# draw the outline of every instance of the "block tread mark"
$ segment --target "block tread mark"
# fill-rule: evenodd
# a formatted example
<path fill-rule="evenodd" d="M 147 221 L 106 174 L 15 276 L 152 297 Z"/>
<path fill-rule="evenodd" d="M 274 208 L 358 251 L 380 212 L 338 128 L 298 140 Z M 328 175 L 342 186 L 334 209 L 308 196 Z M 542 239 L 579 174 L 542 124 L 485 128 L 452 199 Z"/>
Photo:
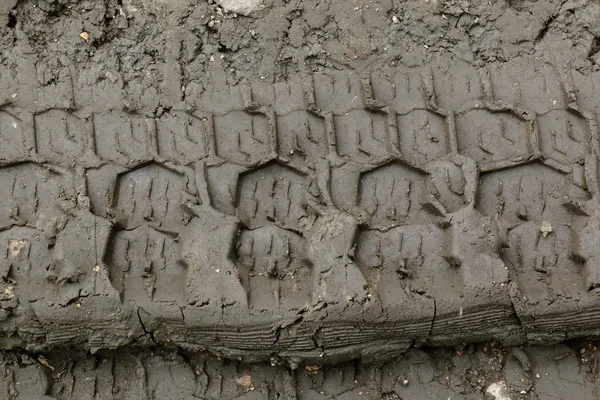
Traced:
<path fill-rule="evenodd" d="M 189 218 L 188 214 L 181 207 L 183 197 L 187 188 L 185 178 L 180 172 L 157 163 L 149 163 L 121 174 L 117 178 L 113 201 L 113 211 L 120 226 L 129 229 L 146 224 L 151 224 L 166 230 L 177 231 L 177 227 L 183 226 Z"/>
<path fill-rule="evenodd" d="M 301 309 L 310 304 L 312 295 L 312 262 L 308 256 L 306 240 L 298 234 L 272 226 L 264 226 L 253 230 L 242 229 L 239 233 L 236 245 L 236 254 L 237 262 L 240 268 L 240 278 L 246 289 L 251 307 L 255 309 Z"/>
<path fill-rule="evenodd" d="M 135 300 L 139 301 L 140 292 L 146 293 L 148 298 L 157 301 L 184 301 L 186 272 L 186 266 L 180 261 L 178 240 L 177 236 L 156 230 L 151 227 L 144 225 L 131 230 L 119 230 L 113 233 L 109 243 L 110 252 L 106 256 L 105 260 L 109 268 L 109 275 L 112 284 L 121 295 L 123 301 Z"/>
<path fill-rule="evenodd" d="M 0 169 L 0 192 L 7 203 L 0 213 L 0 229 L 5 229 L 14 225 L 26 225 L 35 227 L 40 220 L 48 220 L 55 217 L 60 219 L 64 214 L 59 205 L 60 201 L 75 201 L 75 191 L 64 176 L 57 169 L 50 169 L 38 163 L 27 163 L 15 164 Z"/>
<path fill-rule="evenodd" d="M 361 173 L 359 179 L 359 186 L 357 192 L 357 206 L 366 213 L 368 220 L 367 224 L 371 227 L 387 227 L 417 223 L 421 221 L 431 219 L 430 215 L 424 210 L 422 205 L 427 201 L 428 188 L 427 184 L 428 176 L 424 171 L 413 168 L 399 161 L 395 161 Z"/>
<path fill-rule="evenodd" d="M 268 224 L 274 224 L 286 229 L 299 230 L 300 221 L 307 217 L 307 211 L 303 204 L 305 188 L 305 177 L 303 173 L 279 163 L 271 163 L 256 169 L 252 169 L 242 174 L 239 179 L 238 194 L 236 202 L 238 216 L 244 225 L 251 229 Z"/>
<path fill-rule="evenodd" d="M 48 272 L 52 265 L 53 255 L 52 249 L 48 247 L 49 243 L 43 233 L 36 229 L 28 227 L 13 227 L 13 228 L 0 232 L 0 248 L 2 252 L 0 256 L 1 260 L 0 271 L 2 281 L 18 285 L 20 284 L 25 285 L 28 280 L 32 277 L 43 278 L 48 277 Z"/>
<path fill-rule="evenodd" d="M 493 172 L 482 175 L 479 189 L 478 208 L 483 215 L 487 215 L 505 221 L 512 226 L 527 221 L 534 221 L 538 223 L 545 221 L 553 221 L 566 224 L 570 223 L 572 219 L 572 214 L 562 206 L 566 189 L 569 182 L 569 176 L 560 171 L 536 162 L 510 169 Z"/>
<path fill-rule="evenodd" d="M 360 230 L 355 246 L 355 259 L 366 277 L 370 287 L 376 292 L 385 306 L 404 301 L 413 293 L 424 294 L 434 297 L 437 293 L 432 288 L 446 288 L 454 286 L 448 283 L 454 280 L 454 285 L 458 286 L 457 275 L 439 273 L 446 270 L 453 272 L 444 258 L 443 246 L 444 234 L 442 230 L 433 225 L 410 225 L 394 228 L 385 232 L 374 230 Z M 434 247 L 437 251 L 425 251 Z M 443 280 L 438 281 L 443 274 Z M 433 247 L 434 242 L 439 245 Z"/>

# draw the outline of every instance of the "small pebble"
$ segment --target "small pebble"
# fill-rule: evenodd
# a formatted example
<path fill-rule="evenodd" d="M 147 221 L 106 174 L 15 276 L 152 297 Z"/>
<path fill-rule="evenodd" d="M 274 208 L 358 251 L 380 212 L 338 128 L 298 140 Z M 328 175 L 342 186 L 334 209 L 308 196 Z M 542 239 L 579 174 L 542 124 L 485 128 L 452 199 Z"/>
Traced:
<path fill-rule="evenodd" d="M 105 76 L 110 82 L 114 83 L 113 84 L 117 82 L 118 78 L 118 77 L 109 71 L 107 71 L 105 72 Z"/>

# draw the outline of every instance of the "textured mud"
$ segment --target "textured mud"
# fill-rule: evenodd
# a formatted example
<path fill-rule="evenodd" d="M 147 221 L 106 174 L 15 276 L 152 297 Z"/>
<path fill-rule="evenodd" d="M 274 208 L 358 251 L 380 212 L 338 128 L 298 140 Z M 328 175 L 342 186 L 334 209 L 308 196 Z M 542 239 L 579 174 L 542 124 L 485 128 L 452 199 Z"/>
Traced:
<path fill-rule="evenodd" d="M 235 14 L 230 2 L 114 1 L 3 1 L 0 5 L 0 192 L 6 206 L 0 210 L 1 347 L 39 351 L 67 345 L 96 351 L 128 345 L 174 345 L 190 351 L 204 349 L 233 359 L 282 361 L 294 367 L 358 358 L 374 363 L 423 345 L 444 345 L 496 339 L 504 344 L 549 343 L 598 335 L 600 271 L 598 267 L 599 207 L 598 68 L 600 6 L 593 2 L 414 2 L 282 1 L 245 2 Z"/>
<path fill-rule="evenodd" d="M 207 355 L 169 350 L 104 351 L 94 355 L 57 351 L 45 354 L 14 352 L 0 353 L 0 395 L 6 399 L 166 399 L 345 399 L 387 400 L 402 399 L 487 399 L 491 400 L 598 399 L 598 353 L 595 344 L 587 342 L 574 342 L 567 345 L 545 347 L 503 348 L 494 342 L 458 348 L 427 348 L 409 351 L 404 357 L 377 365 L 365 365 L 350 362 L 329 366 L 312 366 L 291 370 L 281 366 L 266 364 L 241 364 Z"/>
<path fill-rule="evenodd" d="M 333 70 L 384 71 L 397 66 L 420 66 L 433 60 L 462 60 L 476 67 L 518 59 L 521 65 L 528 65 L 532 59 L 540 59 L 582 72 L 596 69 L 598 45 L 600 5 L 592 1 L 390 1 L 263 1 L 261 9 L 247 17 L 225 12 L 219 5 L 204 1 L 117 0 L 113 1 L 24 1 L 4 0 L 0 8 L 0 50 L 2 103 L 32 107 L 34 95 L 38 111 L 51 106 L 109 108 L 136 110 L 152 115 L 165 109 L 190 104 L 212 84 L 206 73 L 213 66 L 218 67 L 229 85 L 263 80 L 269 82 L 282 81 L 297 73 Z"/>

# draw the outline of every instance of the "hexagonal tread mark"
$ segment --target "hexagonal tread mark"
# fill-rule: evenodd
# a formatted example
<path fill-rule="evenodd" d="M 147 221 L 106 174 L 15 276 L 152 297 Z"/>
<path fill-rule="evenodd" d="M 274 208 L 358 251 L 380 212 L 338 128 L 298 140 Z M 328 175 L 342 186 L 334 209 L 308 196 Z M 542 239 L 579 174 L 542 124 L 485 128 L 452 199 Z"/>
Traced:
<path fill-rule="evenodd" d="M 372 227 L 388 227 L 416 223 L 431 220 L 431 216 L 423 210 L 422 205 L 428 192 L 427 183 L 427 174 L 417 169 L 410 167 L 399 161 L 395 161 L 364 172 L 360 176 L 357 197 L 357 205 L 367 213 L 368 217 L 367 226 Z"/>
<path fill-rule="evenodd" d="M 213 133 L 212 120 L 207 117 L 199 118 L 184 112 L 172 112 L 163 115 L 157 119 L 157 135 L 159 155 L 173 162 L 180 164 L 189 164 L 199 160 L 208 156 L 208 140 L 212 138 Z"/>
<path fill-rule="evenodd" d="M 448 125 L 445 117 L 427 110 L 415 110 L 405 115 L 398 115 L 398 134 L 399 138 L 398 142 L 399 150 L 403 155 L 416 161 L 422 163 L 435 159 L 447 154 L 451 151 Z"/>
<path fill-rule="evenodd" d="M 350 159 L 357 162 L 364 162 L 370 159 L 383 156 L 391 151 L 390 142 L 390 128 L 387 116 L 380 113 L 375 113 L 364 110 L 353 110 L 345 114 L 334 117 L 336 148 L 339 155 Z"/>
<path fill-rule="evenodd" d="M 253 229 L 264 225 L 275 224 L 286 229 L 299 230 L 300 221 L 307 215 L 303 202 L 305 190 L 305 174 L 279 163 L 270 163 L 265 166 L 245 172 L 239 177 L 237 195 L 237 210 L 239 218 L 246 227 Z"/>
<path fill-rule="evenodd" d="M 324 119 L 306 111 L 294 111 L 289 114 L 277 118 L 277 133 L 278 151 L 281 156 L 291 160 L 292 165 L 304 166 L 316 159 L 326 157 L 328 150 L 326 135 L 326 128 Z"/>
<path fill-rule="evenodd" d="M 121 165 L 130 165 L 151 159 L 156 151 L 156 127 L 154 118 L 147 118 L 121 112 L 110 112 L 102 114 L 94 114 L 93 118 L 94 130 L 97 154 L 104 159 L 109 160 Z"/>
<path fill-rule="evenodd" d="M 244 111 L 233 111 L 227 114 L 213 117 L 216 146 L 216 151 L 217 155 L 225 159 L 241 165 L 251 164 L 263 159 L 270 153 L 272 146 L 272 139 L 270 132 L 269 121 L 264 115 L 258 114 L 251 114 Z"/>
<path fill-rule="evenodd" d="M 35 128 L 37 147 L 38 153 L 48 160 L 55 163 L 65 165 L 71 165 L 89 149 L 94 150 L 90 147 L 91 133 L 92 125 L 86 120 L 61 110 L 51 110 L 35 116 Z"/>
<path fill-rule="evenodd" d="M 504 112 L 492 112 L 485 110 L 471 110 L 456 117 L 456 130 L 459 153 L 475 160 L 483 171 L 502 168 L 525 162 L 538 155 L 539 151 L 535 143 L 535 135 L 533 123 L 519 118 L 512 113 Z"/>
<path fill-rule="evenodd" d="M 109 251 L 105 255 L 105 261 L 109 268 L 109 276 L 111 283 L 120 294 L 124 301 L 131 299 L 139 299 L 140 291 L 155 301 L 171 301 L 184 300 L 187 267 L 179 261 L 179 246 L 177 237 L 156 230 L 148 226 L 143 226 L 130 230 L 116 230 L 112 235 L 108 247 Z"/>
<path fill-rule="evenodd" d="M 553 110 L 546 114 L 538 116 L 539 135 L 540 145 L 545 159 L 549 159 L 554 161 L 560 165 L 568 166 L 574 162 L 584 159 L 586 155 L 591 154 L 591 143 L 592 139 L 587 120 L 574 112 L 559 110 Z"/>
<path fill-rule="evenodd" d="M 474 163 L 464 160 L 464 163 L 470 162 L 472 164 L 462 165 L 457 162 L 447 161 L 435 161 L 428 164 L 428 170 L 430 174 L 429 185 L 429 192 L 444 209 L 448 214 L 459 210 L 463 208 L 472 201 L 475 197 L 477 174 Z"/>
<path fill-rule="evenodd" d="M 40 218 L 47 222 L 54 217 L 64 215 L 57 205 L 58 201 L 76 198 L 73 188 L 67 184 L 63 176 L 55 171 L 33 163 L 26 163 L 0 168 L 0 195 L 6 204 L 0 211 L 0 228 L 8 227 L 14 225 L 24 225 L 35 226 Z"/>
<path fill-rule="evenodd" d="M 388 105 L 398 113 L 405 114 L 415 109 L 423 109 L 427 107 L 427 103 L 425 96 L 423 78 L 419 69 L 411 69 L 399 72 L 391 77 L 377 73 L 371 75 L 371 84 L 374 100 L 383 102 Z"/>
<path fill-rule="evenodd" d="M 303 87 L 307 82 L 307 78 L 299 75 L 291 76 L 285 81 L 276 82 L 272 84 L 264 81 L 253 82 L 251 88 L 252 100 L 257 103 L 266 106 L 271 107 L 276 114 L 280 116 L 286 115 L 294 111 L 307 109 L 306 95 Z"/>
<path fill-rule="evenodd" d="M 273 226 L 264 226 L 255 230 L 241 229 L 236 244 L 236 260 L 240 270 L 240 278 L 248 294 L 248 304 L 255 309 L 295 308 L 300 309 L 310 302 L 312 293 L 312 280 L 311 275 L 312 263 L 308 257 L 306 241 L 303 237 L 295 233 Z"/>
<path fill-rule="evenodd" d="M 490 74 L 493 90 L 494 99 L 502 101 L 508 104 L 517 104 L 520 108 L 537 113 L 544 113 L 554 109 L 565 109 L 567 96 L 563 86 L 561 78 L 554 66 L 548 64 L 544 64 L 537 68 L 523 68 L 520 60 L 516 59 L 499 66 L 490 67 Z"/>
<path fill-rule="evenodd" d="M 181 208 L 182 197 L 186 189 L 186 180 L 182 174 L 157 163 L 150 163 L 128 171 L 118 176 L 114 193 L 113 206 L 119 225 L 131 229 L 148 223 L 163 229 L 177 231 L 189 218 L 188 214 Z"/>
<path fill-rule="evenodd" d="M 314 97 L 317 107 L 326 112 L 331 112 L 337 115 L 343 114 L 355 109 L 360 109 L 364 108 L 364 97 L 362 85 L 359 76 L 353 73 L 339 72 L 332 72 L 325 74 L 317 74 L 313 76 Z"/>
<path fill-rule="evenodd" d="M 441 107 L 450 110 L 457 111 L 469 109 L 481 103 L 484 96 L 484 92 L 483 87 L 478 70 L 470 64 L 461 62 L 456 64 L 439 64 L 432 67 L 432 72 L 436 102 Z"/>

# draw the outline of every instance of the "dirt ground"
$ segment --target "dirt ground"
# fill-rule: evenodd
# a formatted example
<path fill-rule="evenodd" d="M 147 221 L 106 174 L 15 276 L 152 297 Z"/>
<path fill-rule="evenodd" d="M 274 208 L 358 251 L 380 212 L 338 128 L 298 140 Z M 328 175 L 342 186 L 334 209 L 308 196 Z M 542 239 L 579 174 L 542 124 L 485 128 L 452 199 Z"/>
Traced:
<path fill-rule="evenodd" d="M 43 87 L 47 95 L 38 100 L 40 109 L 74 103 L 81 106 L 100 102 L 103 107 L 125 103 L 130 109 L 154 115 L 198 97 L 212 82 L 207 82 L 207 71 L 218 70 L 221 78 L 232 84 L 257 81 L 279 82 L 296 73 L 333 70 L 376 71 L 400 65 L 417 66 L 433 61 L 463 60 L 475 66 L 522 58 L 522 63 L 542 59 L 553 64 L 580 71 L 597 70 L 600 28 L 600 5 L 592 1 L 404 1 L 392 0 L 370 1 L 339 1 L 263 0 L 258 10 L 246 16 L 228 12 L 213 1 L 112 0 L 108 1 L 4 1 L 1 13 L 4 23 L 0 28 L 0 103 L 17 105 L 28 102 L 36 89 Z M 17 87 L 19 79 L 30 79 L 28 87 Z M 66 81 L 74 81 L 75 93 L 67 89 Z"/>
<path fill-rule="evenodd" d="M 65 110 L 88 109 L 101 110 L 120 109 L 158 118 L 170 110 L 192 110 L 203 93 L 213 86 L 286 81 L 289 77 L 318 72 L 351 70 L 363 75 L 402 66 L 413 67 L 461 61 L 476 68 L 495 63 L 512 62 L 524 65 L 546 63 L 561 69 L 586 73 L 600 70 L 600 3 L 586 0 L 530 1 L 512 0 L 453 1 L 347 0 L 114 0 L 92 1 L 64 0 L 0 0 L 0 106 L 24 107 L 35 113 L 54 108 Z M 58 349 L 43 355 L 18 349 L 2 353 L 0 393 L 1 398 L 109 399 L 221 398 L 226 399 L 497 399 L 597 399 L 598 349 L 593 341 L 570 341 L 550 347 L 502 347 L 499 343 L 491 342 L 454 347 L 411 349 L 398 360 L 375 366 L 353 362 L 324 366 L 303 366 L 293 371 L 282 365 L 245 364 L 208 355 L 171 349 L 125 349 L 92 354 Z"/>
<path fill-rule="evenodd" d="M 244 364 L 204 354 L 172 350 L 142 349 L 127 351 L 102 352 L 92 355 L 59 350 L 45 355 L 19 352 L 1 353 L 0 396 L 9 399 L 245 399 L 249 400 L 268 399 L 300 400 L 319 399 L 414 400 L 483 399 L 491 400 L 598 399 L 600 388 L 597 381 L 598 365 L 598 351 L 595 343 L 581 341 L 553 347 L 535 347 L 503 348 L 496 343 L 485 343 L 457 348 L 426 348 L 409 351 L 403 358 L 375 366 L 349 362 L 325 366 L 307 366 L 294 370 L 282 366 L 265 364 Z"/>

